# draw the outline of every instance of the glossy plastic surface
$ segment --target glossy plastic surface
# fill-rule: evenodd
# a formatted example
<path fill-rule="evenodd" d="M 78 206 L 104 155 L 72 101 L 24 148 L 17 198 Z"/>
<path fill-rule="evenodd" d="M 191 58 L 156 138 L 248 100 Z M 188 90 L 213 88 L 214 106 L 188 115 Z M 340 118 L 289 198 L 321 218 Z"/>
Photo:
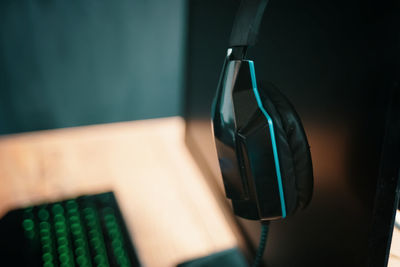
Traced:
<path fill-rule="evenodd" d="M 220 167 L 227 197 L 231 199 L 235 214 L 243 218 L 269 220 L 281 218 L 286 216 L 282 184 L 280 179 L 279 162 L 274 137 L 273 122 L 262 105 L 256 86 L 254 68 L 252 61 L 226 60 L 223 69 L 213 107 L 213 129 Z"/>

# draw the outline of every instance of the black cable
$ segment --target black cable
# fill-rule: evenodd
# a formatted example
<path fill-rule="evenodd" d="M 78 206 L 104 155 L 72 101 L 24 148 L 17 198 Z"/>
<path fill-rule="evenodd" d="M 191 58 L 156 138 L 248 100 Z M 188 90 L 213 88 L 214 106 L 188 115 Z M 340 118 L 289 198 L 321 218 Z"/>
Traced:
<path fill-rule="evenodd" d="M 258 267 L 261 262 L 263 254 L 265 249 L 267 237 L 268 236 L 269 224 L 268 222 L 262 222 L 261 227 L 261 231 L 259 244 L 254 262 L 252 266 L 253 267 Z"/>

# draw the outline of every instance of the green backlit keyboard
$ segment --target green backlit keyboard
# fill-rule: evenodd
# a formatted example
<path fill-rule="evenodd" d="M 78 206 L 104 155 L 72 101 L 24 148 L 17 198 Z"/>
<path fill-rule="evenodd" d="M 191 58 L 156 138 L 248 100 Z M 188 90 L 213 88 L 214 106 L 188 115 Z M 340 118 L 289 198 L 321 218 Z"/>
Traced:
<path fill-rule="evenodd" d="M 46 267 L 61 266 L 76 266 L 80 267 L 93 266 L 103 267 L 108 266 L 140 266 L 139 262 L 115 199 L 111 192 L 97 195 L 85 196 L 60 202 L 21 209 L 8 213 L 0 222 L 0 234 L 8 239 L 1 238 L 0 245 L 2 259 L 7 261 L 10 266 L 42 266 Z"/>

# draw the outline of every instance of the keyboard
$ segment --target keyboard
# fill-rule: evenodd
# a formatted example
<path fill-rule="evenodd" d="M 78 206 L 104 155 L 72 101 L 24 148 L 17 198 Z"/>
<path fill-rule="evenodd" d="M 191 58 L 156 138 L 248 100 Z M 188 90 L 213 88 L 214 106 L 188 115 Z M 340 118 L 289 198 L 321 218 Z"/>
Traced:
<path fill-rule="evenodd" d="M 34 266 L 53 267 L 58 266 L 62 267 L 73 266 L 83 267 L 130 266 L 140 266 L 139 260 L 135 251 L 113 193 L 109 192 L 96 195 L 84 196 L 59 202 L 20 209 L 8 213 L 0 222 L 0 262 L 0 266 Z"/>

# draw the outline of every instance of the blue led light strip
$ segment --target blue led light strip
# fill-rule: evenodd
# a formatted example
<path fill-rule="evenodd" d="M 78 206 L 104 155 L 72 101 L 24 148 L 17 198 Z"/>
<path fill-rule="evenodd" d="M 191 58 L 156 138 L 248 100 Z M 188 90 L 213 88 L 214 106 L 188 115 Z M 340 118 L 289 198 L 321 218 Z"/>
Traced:
<path fill-rule="evenodd" d="M 281 174 L 278 155 L 276 141 L 274 131 L 273 123 L 272 119 L 263 106 L 261 101 L 257 87 L 256 80 L 254 64 L 254 62 L 249 60 L 250 71 L 252 83 L 253 90 L 256 98 L 257 103 L 262 112 L 266 118 L 268 122 L 271 139 L 273 152 L 276 171 L 278 183 L 282 213 L 282 217 L 285 218 L 286 216 L 286 210 L 284 197 L 283 190 Z"/>

